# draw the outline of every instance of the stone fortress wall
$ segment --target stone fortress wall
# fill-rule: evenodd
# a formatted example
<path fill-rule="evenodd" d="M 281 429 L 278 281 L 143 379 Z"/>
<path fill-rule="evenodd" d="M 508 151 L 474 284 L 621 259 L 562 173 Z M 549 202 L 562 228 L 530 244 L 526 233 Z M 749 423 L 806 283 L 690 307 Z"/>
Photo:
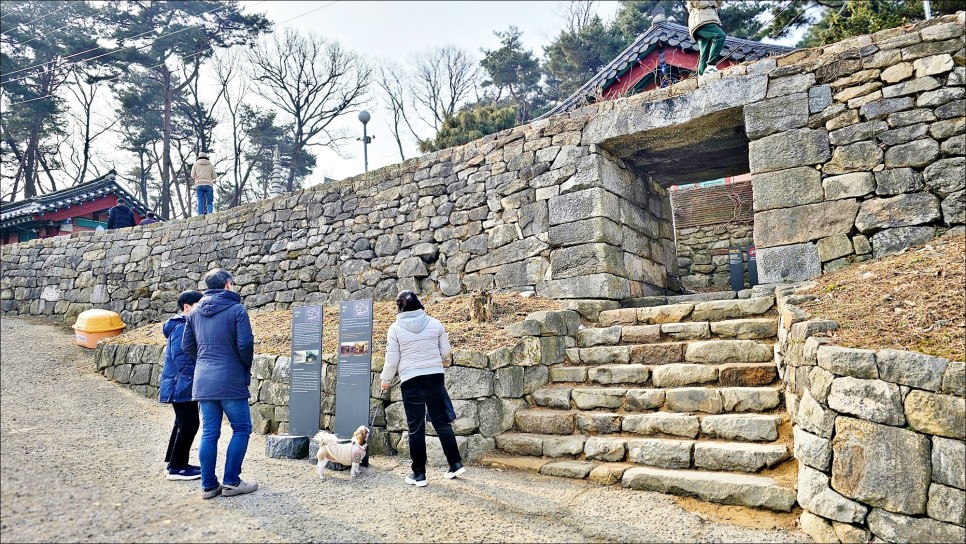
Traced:
<path fill-rule="evenodd" d="M 388 298 L 404 287 L 447 296 L 478 289 L 527 290 L 558 299 L 617 300 L 678 292 L 680 285 L 666 186 L 688 179 L 752 171 L 757 245 L 761 282 L 799 281 L 843 265 L 926 240 L 937 229 L 964 224 L 964 11 L 955 15 L 740 66 L 625 99 L 594 104 L 363 175 L 206 216 L 97 234 L 83 233 L 1 247 L 0 310 L 7 314 L 73 315 L 94 306 L 117 310 L 131 327 L 157 321 L 173 311 L 179 291 L 198 287 L 201 276 L 216 265 L 232 270 L 247 307 L 270 309 L 359 298 Z"/>
<path fill-rule="evenodd" d="M 797 501 L 802 508 L 801 527 L 817 542 L 868 542 L 874 539 L 886 542 L 963 542 L 966 538 L 966 411 L 964 363 L 907 351 L 852 349 L 830 345 L 822 333 L 839 328 L 834 321 L 813 320 L 797 305 L 808 299 L 790 287 L 780 287 L 776 292 L 780 320 L 777 362 L 785 387 L 785 403 L 794 425 L 794 451 L 799 464 Z"/>

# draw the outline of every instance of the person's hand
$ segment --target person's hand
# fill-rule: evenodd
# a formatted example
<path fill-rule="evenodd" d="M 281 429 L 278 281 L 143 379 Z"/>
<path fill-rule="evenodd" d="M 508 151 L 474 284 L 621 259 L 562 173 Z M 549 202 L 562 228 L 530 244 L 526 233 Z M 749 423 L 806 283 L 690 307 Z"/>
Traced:
<path fill-rule="evenodd" d="M 391 386 L 390 383 L 386 382 L 381 382 L 381 390 L 384 391 L 388 390 Z"/>

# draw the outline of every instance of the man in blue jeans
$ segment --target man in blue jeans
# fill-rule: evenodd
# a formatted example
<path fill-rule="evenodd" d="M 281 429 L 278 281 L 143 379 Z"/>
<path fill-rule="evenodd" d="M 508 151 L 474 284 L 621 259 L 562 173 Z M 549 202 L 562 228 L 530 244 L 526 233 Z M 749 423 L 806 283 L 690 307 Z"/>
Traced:
<path fill-rule="evenodd" d="M 233 276 L 223 269 L 214 269 L 204 277 L 207 288 L 204 296 L 188 316 L 182 343 L 183 351 L 196 360 L 192 398 L 199 403 L 202 419 L 202 433 L 199 451 L 201 468 L 202 498 L 209 499 L 220 495 L 231 496 L 250 493 L 257 489 L 257 481 L 246 482 L 240 479 L 242 463 L 247 449 L 252 426 L 248 402 L 254 347 L 254 340 L 248 314 L 241 302 L 240 296 L 233 291 Z M 227 448 L 223 485 L 218 483 L 215 468 L 223 414 L 227 417 L 233 432 Z"/>
<path fill-rule="evenodd" d="M 201 152 L 192 167 L 191 174 L 196 193 L 198 215 L 201 215 L 213 213 L 214 184 L 217 177 L 215 170 L 209 159 L 207 152 Z"/>

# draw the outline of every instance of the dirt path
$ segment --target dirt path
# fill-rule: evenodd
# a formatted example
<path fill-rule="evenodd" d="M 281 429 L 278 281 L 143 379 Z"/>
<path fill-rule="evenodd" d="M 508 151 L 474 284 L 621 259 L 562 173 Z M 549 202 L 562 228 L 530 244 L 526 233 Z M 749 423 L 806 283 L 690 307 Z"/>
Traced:
<path fill-rule="evenodd" d="M 522 473 L 472 467 L 464 479 L 446 480 L 431 471 L 429 488 L 417 489 L 402 483 L 408 467 L 391 458 L 374 458 L 370 471 L 351 484 L 345 471 L 320 482 L 308 461 L 265 459 L 263 437 L 253 434 L 242 476 L 259 480 L 260 490 L 251 495 L 202 501 L 198 482 L 168 482 L 162 477 L 163 455 L 173 416 L 169 407 L 141 398 L 95 374 L 89 353 L 73 345 L 72 338 L 64 329 L 13 318 L 0 319 L 0 446 L 0 539 L 4 542 L 68 541 L 154 542 L 167 541 L 248 542 L 285 541 L 479 541 L 550 542 L 573 541 L 704 541 L 783 542 L 808 541 L 801 533 L 774 529 L 760 530 L 708 521 L 679 507 L 669 496 Z M 224 457 L 226 427 L 219 453 L 219 463 Z M 197 438 L 191 461 L 197 462 Z"/>

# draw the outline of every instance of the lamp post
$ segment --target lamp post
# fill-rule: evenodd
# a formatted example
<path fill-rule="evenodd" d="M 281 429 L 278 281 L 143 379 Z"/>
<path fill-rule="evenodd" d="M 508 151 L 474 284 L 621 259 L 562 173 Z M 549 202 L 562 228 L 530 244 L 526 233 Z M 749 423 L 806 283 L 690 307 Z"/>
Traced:
<path fill-rule="evenodd" d="M 374 139 L 374 136 L 368 136 L 367 133 L 366 127 L 371 117 L 368 111 L 363 110 L 359 113 L 358 118 L 363 125 L 363 137 L 360 139 L 356 139 L 363 141 L 364 147 L 364 162 L 365 172 L 368 173 L 367 145 Z"/>

